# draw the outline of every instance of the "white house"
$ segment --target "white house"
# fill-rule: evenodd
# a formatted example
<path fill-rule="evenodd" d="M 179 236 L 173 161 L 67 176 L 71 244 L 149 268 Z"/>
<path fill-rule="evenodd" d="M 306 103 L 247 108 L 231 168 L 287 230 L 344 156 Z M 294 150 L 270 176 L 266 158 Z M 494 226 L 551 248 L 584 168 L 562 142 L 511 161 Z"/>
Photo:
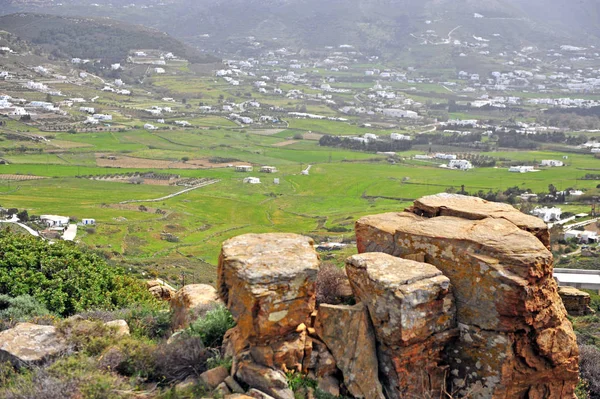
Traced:
<path fill-rule="evenodd" d="M 175 124 L 183 127 L 191 126 L 191 124 L 187 121 L 175 121 Z"/>
<path fill-rule="evenodd" d="M 80 107 L 79 110 L 81 112 L 85 112 L 89 114 L 94 114 L 95 112 L 95 108 L 91 107 Z"/>
<path fill-rule="evenodd" d="M 121 64 L 119 63 L 114 63 L 116 64 L 111 64 L 111 70 L 119 70 L 121 68 Z"/>
<path fill-rule="evenodd" d="M 387 108 L 389 109 L 383 109 L 383 111 L 382 111 L 385 116 L 397 118 L 409 118 L 414 119 L 418 118 L 418 114 L 416 112 L 407 110 L 391 108 Z"/>
<path fill-rule="evenodd" d="M 154 125 L 147 123 L 145 125 L 144 123 L 144 128 L 148 130 L 155 130 L 157 129 Z"/>
<path fill-rule="evenodd" d="M 541 166 L 554 167 L 560 167 L 564 166 L 564 163 L 562 161 L 554 160 L 542 160 L 541 162 Z"/>
<path fill-rule="evenodd" d="M 473 169 L 473 166 L 471 162 L 467 160 L 451 160 L 447 166 L 451 169 L 464 170 L 468 170 Z"/>
<path fill-rule="evenodd" d="M 245 183 L 252 184 L 259 184 L 261 183 L 259 178 L 253 177 L 247 177 L 243 179 L 244 184 Z"/>
<path fill-rule="evenodd" d="M 562 215 L 562 210 L 559 208 L 555 208 L 539 207 L 534 209 L 531 214 L 540 218 L 547 223 L 555 222 L 560 220 Z"/>
<path fill-rule="evenodd" d="M 103 121 L 112 121 L 112 115 L 106 114 L 94 114 L 93 117 L 95 119 Z"/>
<path fill-rule="evenodd" d="M 61 227 L 66 226 L 68 225 L 70 221 L 69 217 L 66 217 L 54 215 L 40 215 L 40 220 L 49 227 Z"/>
<path fill-rule="evenodd" d="M 408 141 L 412 140 L 411 136 L 401 134 L 397 133 L 391 133 L 390 138 L 394 141 Z"/>
<path fill-rule="evenodd" d="M 156 74 L 165 74 L 165 72 L 166 72 L 164 68 L 157 67 L 153 69 Z"/>
<path fill-rule="evenodd" d="M 533 166 L 514 166 L 509 168 L 509 172 L 520 173 L 534 172 L 535 170 Z"/>
<path fill-rule="evenodd" d="M 270 166 L 262 166 L 260 170 L 261 172 L 266 173 L 276 173 L 277 171 L 278 170 L 274 167 Z"/>
<path fill-rule="evenodd" d="M 428 155 L 418 154 L 414 156 L 414 159 L 421 160 L 427 160 L 432 159 L 432 157 Z"/>
<path fill-rule="evenodd" d="M 96 223 L 95 219 L 82 219 L 82 222 L 80 222 L 84 225 L 95 225 Z"/>
<path fill-rule="evenodd" d="M 438 159 L 449 160 L 456 160 L 457 158 L 457 156 L 453 154 L 436 153 L 434 156 L 434 158 Z"/>
<path fill-rule="evenodd" d="M 253 167 L 249 165 L 238 165 L 235 168 L 237 173 L 238 172 L 249 172 L 253 170 Z"/>

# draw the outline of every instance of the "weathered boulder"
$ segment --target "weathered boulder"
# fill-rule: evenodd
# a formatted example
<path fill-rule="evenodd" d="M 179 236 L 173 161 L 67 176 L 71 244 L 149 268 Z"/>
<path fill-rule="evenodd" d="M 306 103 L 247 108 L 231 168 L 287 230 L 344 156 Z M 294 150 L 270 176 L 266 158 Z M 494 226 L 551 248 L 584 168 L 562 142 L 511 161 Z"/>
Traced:
<path fill-rule="evenodd" d="M 245 392 L 241 386 L 239 384 L 232 376 L 228 376 L 224 381 L 227 385 L 231 392 L 239 394 L 244 394 Z"/>
<path fill-rule="evenodd" d="M 429 264 L 397 258 L 384 253 L 366 253 L 348 258 L 346 269 L 355 294 L 367 307 L 377 337 L 380 374 L 384 376 L 385 392 L 389 398 L 422 397 L 439 397 L 445 388 L 447 365 L 443 364 L 443 351 L 456 335 L 456 310 L 453 296 L 450 290 L 450 281 L 439 269 Z"/>
<path fill-rule="evenodd" d="M 335 359 L 337 366 L 342 372 L 347 389 L 355 398 L 378 399 L 383 399 L 382 387 L 378 379 L 378 366 L 375 339 L 369 318 L 363 303 L 352 306 L 320 304 L 315 327 L 318 335 L 327 346 Z"/>
<path fill-rule="evenodd" d="M 591 298 L 589 294 L 573 287 L 564 286 L 560 286 L 558 293 L 569 315 L 574 316 L 582 316 L 592 314 L 596 313 L 590 306 L 591 302 Z"/>
<path fill-rule="evenodd" d="M 327 347 L 322 341 L 312 338 L 312 348 L 310 361 L 307 368 L 313 371 L 315 377 L 324 377 L 336 374 L 338 370 L 335 359 Z"/>
<path fill-rule="evenodd" d="M 115 320 L 107 322 L 104 325 L 114 330 L 117 337 L 129 336 L 130 334 L 130 329 L 126 321 L 124 320 Z"/>
<path fill-rule="evenodd" d="M 67 349 L 67 344 L 65 339 L 59 334 L 54 326 L 37 325 L 29 323 L 19 323 L 13 328 L 0 332 L 0 363 L 7 361 L 18 367 L 31 364 L 41 363 L 58 355 Z"/>
<path fill-rule="evenodd" d="M 192 284 L 185 286 L 175 293 L 170 302 L 170 306 L 173 313 L 173 329 L 179 329 L 187 327 L 189 323 L 220 302 L 216 289 L 210 285 L 202 284 Z"/>
<path fill-rule="evenodd" d="M 449 356 L 453 386 L 463 388 L 461 394 L 468 392 L 475 398 L 495 398 L 524 397 L 529 391 L 529 397 L 571 398 L 578 380 L 578 350 L 574 333 L 558 294 L 557 284 L 552 277 L 553 261 L 552 256 L 541 239 L 519 227 L 512 216 L 510 222 L 506 212 L 483 218 L 472 215 L 485 213 L 485 208 L 474 212 L 474 205 L 458 216 L 437 216 L 443 209 L 420 213 L 434 217 L 428 218 L 408 212 L 370 216 L 360 219 L 356 225 L 357 244 L 359 252 L 384 252 L 401 258 L 417 256 L 438 268 L 450 279 L 457 309 L 457 319 L 461 332 L 458 341 L 446 351 Z M 426 207 L 416 204 L 412 211 Z M 467 201 L 460 200 L 466 207 Z"/>
<path fill-rule="evenodd" d="M 224 339 L 225 352 L 233 357 L 232 372 L 238 380 L 277 399 L 285 399 L 294 395 L 287 387 L 284 373 L 288 371 L 302 371 L 306 369 L 311 358 L 312 341 L 307 334 L 307 326 L 315 309 L 316 297 L 316 278 L 319 267 L 319 258 L 313 247 L 313 242 L 310 238 L 292 234 L 249 234 L 233 238 L 224 243 L 219 261 L 218 278 L 219 294 L 231 312 L 237 324 L 235 328 L 228 331 Z"/>
<path fill-rule="evenodd" d="M 146 282 L 148 289 L 153 296 L 158 299 L 166 301 L 170 301 L 176 292 L 175 289 L 160 279 L 150 280 Z"/>
<path fill-rule="evenodd" d="M 294 395 L 292 391 L 288 386 L 286 375 L 281 371 L 259 365 L 251 361 L 240 360 L 238 366 L 235 376 L 238 380 L 243 381 L 251 387 L 259 390 L 267 394 L 276 399 L 294 399 Z"/>
<path fill-rule="evenodd" d="M 228 370 L 224 367 L 220 366 L 215 368 L 208 370 L 199 375 L 199 379 L 202 383 L 204 385 L 210 389 L 216 389 L 220 384 L 224 382 L 229 375 Z"/>
<path fill-rule="evenodd" d="M 550 247 L 550 237 L 547 225 L 540 218 L 525 214 L 508 204 L 487 201 L 481 198 L 454 194 L 441 193 L 436 195 L 426 196 L 415 201 L 413 207 L 408 210 L 419 215 L 428 217 L 447 216 L 455 216 L 463 219 L 476 220 L 487 218 L 504 219 L 512 223 L 518 227 L 533 234 L 548 248 Z"/>
<path fill-rule="evenodd" d="M 315 307 L 315 283 L 319 265 L 319 259 L 314 249 L 312 239 L 294 234 L 272 233 L 274 234 L 249 234 L 236 237 L 226 241 L 223 245 L 219 261 L 218 276 L 218 284 L 219 294 L 236 320 L 240 332 L 248 341 L 267 341 L 271 339 L 279 339 L 283 336 L 296 330 L 297 326 L 308 321 Z"/>

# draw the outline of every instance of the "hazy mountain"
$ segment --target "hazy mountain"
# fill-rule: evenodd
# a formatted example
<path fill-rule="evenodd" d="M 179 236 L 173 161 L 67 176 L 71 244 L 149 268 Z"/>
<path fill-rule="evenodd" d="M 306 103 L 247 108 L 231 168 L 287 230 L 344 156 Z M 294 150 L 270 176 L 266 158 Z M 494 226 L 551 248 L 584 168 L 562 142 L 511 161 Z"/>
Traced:
<path fill-rule="evenodd" d="M 130 6 L 130 1 L 66 0 L 59 6 L 49 1 L 5 0 L 12 8 L 26 9 L 37 8 L 51 13 L 108 16 L 156 28 L 202 48 L 234 50 L 233 41 L 253 35 L 259 41 L 272 41 L 275 37 L 282 46 L 291 44 L 306 48 L 320 48 L 327 45 L 351 44 L 360 49 L 392 55 L 423 43 L 418 38 L 432 30 L 441 38 L 445 38 L 453 30 L 452 40 L 464 40 L 495 35 L 494 45 L 500 48 L 519 48 L 524 46 L 549 47 L 565 44 L 589 45 L 598 42 L 600 35 L 600 5 L 594 0 L 447 0 L 217 0 L 141 0 Z"/>

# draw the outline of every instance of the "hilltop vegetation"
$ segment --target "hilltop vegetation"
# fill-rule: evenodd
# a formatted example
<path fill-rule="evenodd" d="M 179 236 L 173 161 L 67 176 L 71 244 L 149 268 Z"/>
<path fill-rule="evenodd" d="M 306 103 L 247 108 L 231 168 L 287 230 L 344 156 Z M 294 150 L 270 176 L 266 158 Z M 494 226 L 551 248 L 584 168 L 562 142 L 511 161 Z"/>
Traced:
<path fill-rule="evenodd" d="M 214 57 L 204 54 L 182 43 L 176 39 L 162 32 L 137 25 L 133 25 L 108 19 L 69 17 L 64 17 L 40 14 L 13 14 L 0 17 L 0 29 L 7 31 L 38 46 L 58 58 L 69 58 L 74 57 L 94 59 L 101 59 L 106 63 L 121 62 L 126 59 L 131 49 L 154 49 L 172 53 L 193 63 L 203 63 L 217 61 Z"/>

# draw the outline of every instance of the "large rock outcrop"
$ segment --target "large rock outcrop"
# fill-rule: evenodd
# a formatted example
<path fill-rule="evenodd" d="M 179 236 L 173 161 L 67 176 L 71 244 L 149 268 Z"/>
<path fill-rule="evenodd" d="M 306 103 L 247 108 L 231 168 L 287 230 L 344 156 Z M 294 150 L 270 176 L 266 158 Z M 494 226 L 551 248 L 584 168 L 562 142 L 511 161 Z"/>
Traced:
<path fill-rule="evenodd" d="M 67 349 L 66 340 L 59 334 L 54 326 L 49 326 L 37 325 L 29 323 L 19 323 L 13 328 L 0 332 L 0 363 L 9 361 L 16 366 L 20 366 L 32 364 L 38 364 L 57 356 Z"/>
<path fill-rule="evenodd" d="M 360 255 L 356 255 L 348 259 L 346 269 L 356 297 L 366 305 L 377 336 L 379 365 L 383 375 L 387 398 L 394 399 L 420 397 L 441 397 L 446 387 L 446 378 L 448 366 L 443 361 L 444 348 L 457 336 L 456 321 L 456 310 L 449 280 L 439 269 L 429 264 L 397 258 L 383 253 L 368 253 Z"/>
<path fill-rule="evenodd" d="M 408 211 L 419 215 L 428 217 L 447 216 L 455 216 L 463 219 L 478 220 L 487 218 L 502 219 L 506 220 L 518 227 L 533 234 L 549 249 L 550 247 L 550 237 L 547 225 L 540 218 L 525 214 L 508 204 L 487 201 L 477 197 L 472 197 L 455 194 L 449 194 L 444 193 L 440 194 L 423 197 L 415 201 L 413 206 Z"/>
<path fill-rule="evenodd" d="M 468 197 L 443 195 L 419 200 L 409 212 L 370 216 L 360 219 L 356 224 L 358 252 L 383 252 L 401 258 L 418 258 L 438 268 L 450 279 L 457 309 L 457 319 L 460 337 L 447 351 L 453 385 L 462 394 L 468 393 L 475 398 L 572 398 L 578 379 L 578 351 L 575 336 L 558 293 L 556 282 L 552 278 L 553 259 L 546 247 L 543 230 L 529 226 L 507 210 L 497 211 L 498 206 Z"/>
<path fill-rule="evenodd" d="M 226 334 L 225 345 L 234 357 L 232 373 L 241 381 L 278 399 L 293 399 L 293 393 L 288 389 L 284 371 L 304 371 L 311 359 L 312 343 L 306 331 L 316 304 L 316 278 L 319 268 L 319 258 L 314 249 L 312 239 L 294 234 L 247 234 L 227 240 L 223 245 L 219 261 L 218 278 L 219 294 L 237 322 L 237 326 Z"/>
<path fill-rule="evenodd" d="M 378 364 L 375 338 L 368 313 L 363 304 L 352 306 L 320 304 L 317 318 L 316 331 L 319 336 L 328 347 L 336 361 L 337 367 L 342 371 L 345 384 L 348 390 L 355 398 L 378 399 L 383 399 L 382 388 L 378 378 Z"/>

